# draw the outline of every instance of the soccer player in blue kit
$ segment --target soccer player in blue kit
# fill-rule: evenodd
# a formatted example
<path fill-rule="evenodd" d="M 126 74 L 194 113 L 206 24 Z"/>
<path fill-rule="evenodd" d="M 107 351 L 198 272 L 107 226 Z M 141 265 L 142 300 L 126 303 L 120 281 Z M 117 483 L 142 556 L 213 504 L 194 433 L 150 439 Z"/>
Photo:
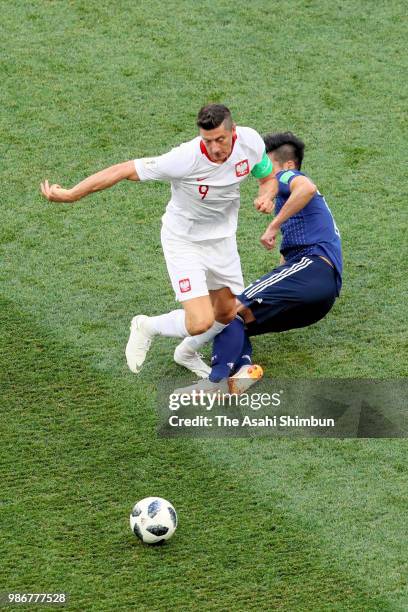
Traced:
<path fill-rule="evenodd" d="M 236 378 L 242 370 L 242 376 L 256 379 L 262 376 L 262 368 L 250 367 L 252 350 L 249 337 L 272 332 L 279 332 L 311 325 L 323 318 L 331 309 L 340 292 L 342 281 L 342 258 L 340 234 L 327 203 L 314 184 L 301 170 L 305 144 L 290 131 L 265 135 L 266 151 L 272 162 L 274 174 L 277 180 L 277 191 L 275 201 L 275 217 L 261 238 L 261 243 L 269 250 L 274 248 L 278 232 L 282 233 L 280 265 L 253 282 L 238 297 L 237 317 L 214 339 L 211 371 L 207 380 L 200 381 L 195 387 L 210 390 L 235 373 Z"/>

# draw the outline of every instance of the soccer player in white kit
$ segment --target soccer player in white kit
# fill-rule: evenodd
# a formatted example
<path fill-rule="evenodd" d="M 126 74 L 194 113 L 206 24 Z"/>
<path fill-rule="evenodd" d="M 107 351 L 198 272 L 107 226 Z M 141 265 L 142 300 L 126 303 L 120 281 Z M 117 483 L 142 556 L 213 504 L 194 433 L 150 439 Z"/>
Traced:
<path fill-rule="evenodd" d="M 235 295 L 242 292 L 244 286 L 235 236 L 240 203 L 239 184 L 251 174 L 259 180 L 259 191 L 255 206 L 262 212 L 272 212 L 276 181 L 272 175 L 272 164 L 265 151 L 264 141 L 254 129 L 234 125 L 229 109 L 222 105 L 212 104 L 201 108 L 196 121 L 201 135 L 158 157 L 137 159 L 112 166 L 87 178 L 71 189 L 64 189 L 58 185 L 49 185 L 48 180 L 41 184 L 41 191 L 48 200 L 59 202 L 73 202 L 91 193 L 107 188 L 124 179 L 139 181 L 150 180 L 171 181 L 171 197 L 162 220 L 162 245 L 170 278 L 178 301 L 182 303 L 183 308 L 155 317 L 139 315 L 132 319 L 130 336 L 126 349 L 128 367 L 136 373 L 140 370 L 154 334 L 183 338 L 193 335 L 187 348 L 180 345 L 179 354 L 175 354 L 176 361 L 204 377 L 208 375 L 209 369 L 195 352 L 196 348 L 209 341 L 236 316 Z"/>

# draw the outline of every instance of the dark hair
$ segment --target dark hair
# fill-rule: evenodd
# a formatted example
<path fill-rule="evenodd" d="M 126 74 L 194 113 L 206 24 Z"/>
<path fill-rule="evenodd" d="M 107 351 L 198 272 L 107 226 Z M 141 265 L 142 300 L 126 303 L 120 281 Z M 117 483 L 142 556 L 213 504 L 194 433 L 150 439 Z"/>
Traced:
<path fill-rule="evenodd" d="M 226 130 L 231 130 L 233 124 L 230 110 L 226 106 L 219 104 L 210 104 L 201 108 L 197 117 L 197 126 L 205 130 L 211 130 L 217 128 L 223 123 Z"/>
<path fill-rule="evenodd" d="M 303 161 L 305 145 L 303 141 L 296 137 L 291 131 L 267 134 L 263 137 L 267 153 L 272 152 L 277 161 L 281 164 L 283 164 L 288 161 L 292 160 L 296 163 L 296 167 L 300 170 Z"/>

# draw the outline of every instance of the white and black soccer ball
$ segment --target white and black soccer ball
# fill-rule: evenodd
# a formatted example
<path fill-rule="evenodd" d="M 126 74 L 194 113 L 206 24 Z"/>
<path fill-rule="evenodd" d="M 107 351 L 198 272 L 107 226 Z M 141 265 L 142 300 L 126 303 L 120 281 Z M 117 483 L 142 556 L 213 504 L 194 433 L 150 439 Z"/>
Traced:
<path fill-rule="evenodd" d="M 147 497 L 136 503 L 130 516 L 130 527 L 134 534 L 145 543 L 150 544 L 154 544 L 171 538 L 175 531 L 177 526 L 177 514 L 172 504 L 163 498 L 157 497 Z"/>

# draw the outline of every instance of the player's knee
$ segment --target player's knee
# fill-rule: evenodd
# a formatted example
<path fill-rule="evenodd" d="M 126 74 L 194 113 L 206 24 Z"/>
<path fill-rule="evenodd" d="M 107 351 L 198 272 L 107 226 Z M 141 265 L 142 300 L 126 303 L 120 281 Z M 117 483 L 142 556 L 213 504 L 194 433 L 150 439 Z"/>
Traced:
<path fill-rule="evenodd" d="M 214 317 L 208 316 L 204 316 L 190 320 L 187 325 L 187 330 L 190 335 L 198 335 L 207 331 L 211 328 L 214 323 Z"/>

